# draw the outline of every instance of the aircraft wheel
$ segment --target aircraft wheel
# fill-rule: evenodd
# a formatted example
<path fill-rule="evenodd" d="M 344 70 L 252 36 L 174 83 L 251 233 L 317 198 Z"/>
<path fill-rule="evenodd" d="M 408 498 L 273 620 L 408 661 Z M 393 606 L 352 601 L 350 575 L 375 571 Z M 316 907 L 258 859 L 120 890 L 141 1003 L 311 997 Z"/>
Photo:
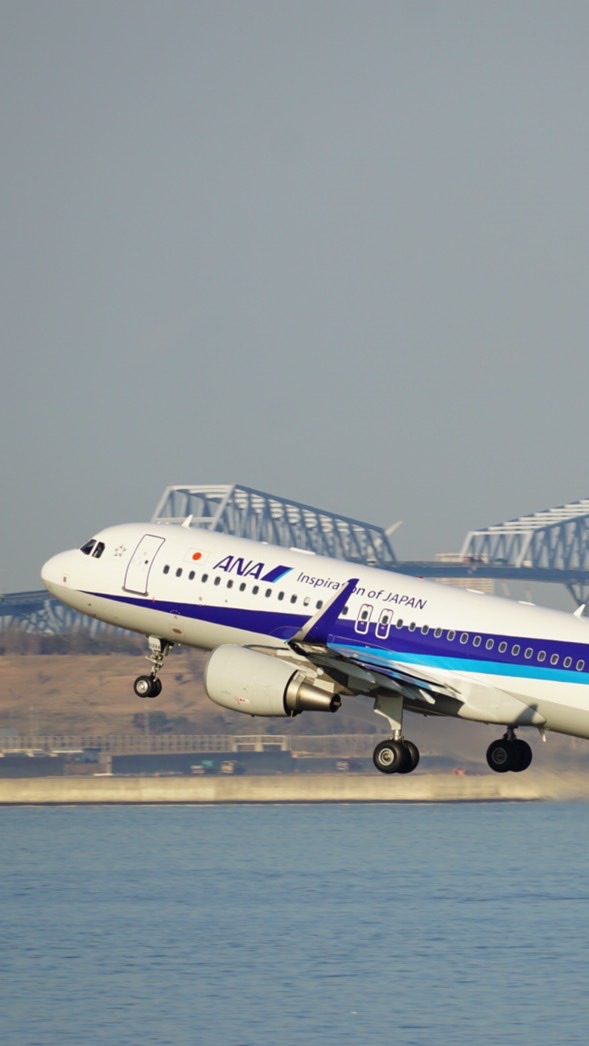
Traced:
<path fill-rule="evenodd" d="M 487 751 L 486 756 L 489 767 L 496 772 L 505 773 L 513 768 L 513 744 L 508 740 L 502 739 L 491 743 Z"/>
<path fill-rule="evenodd" d="M 391 774 L 397 772 L 402 765 L 405 758 L 404 750 L 399 742 L 392 740 L 381 741 L 375 748 L 373 755 L 373 761 L 376 768 L 382 773 Z"/>
<path fill-rule="evenodd" d="M 521 739 L 514 739 L 513 743 L 513 748 L 514 762 L 512 768 L 515 772 L 520 772 L 525 770 L 530 766 L 532 759 L 532 750 L 529 744 L 525 741 Z"/>
<path fill-rule="evenodd" d="M 406 774 L 412 772 L 417 766 L 419 762 L 420 756 L 419 750 L 415 744 L 408 740 L 403 740 L 402 745 L 403 753 L 403 757 L 401 765 L 398 770 L 399 773 Z"/>
<path fill-rule="evenodd" d="M 141 698 L 152 698 L 157 696 L 161 690 L 161 685 L 160 681 L 148 675 L 141 675 L 136 678 L 134 682 L 134 690 L 137 696 Z"/>

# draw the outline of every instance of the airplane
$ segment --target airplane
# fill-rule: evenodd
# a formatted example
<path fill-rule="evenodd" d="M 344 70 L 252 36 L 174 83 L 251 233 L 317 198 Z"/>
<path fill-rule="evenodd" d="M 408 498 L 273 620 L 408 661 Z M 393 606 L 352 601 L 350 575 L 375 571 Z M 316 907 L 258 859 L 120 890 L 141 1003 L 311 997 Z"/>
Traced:
<path fill-rule="evenodd" d="M 373 765 L 384 774 L 413 772 L 419 763 L 420 751 L 403 733 L 404 711 L 501 725 L 506 731 L 489 745 L 485 758 L 494 772 L 524 771 L 532 761 L 532 747 L 514 731 L 535 726 L 544 740 L 547 730 L 589 739 L 589 626 L 581 607 L 570 613 L 459 589 L 367 565 L 353 564 L 312 553 L 191 527 L 191 516 L 182 523 L 132 523 L 107 527 L 78 548 L 57 554 L 45 563 L 40 574 L 49 593 L 86 616 L 147 636 L 151 671 L 134 679 L 134 692 L 141 698 L 156 698 L 162 690 L 160 672 L 173 645 L 180 644 L 210 650 L 203 680 L 208 697 L 220 707 L 252 716 L 292 717 L 307 710 L 336 712 L 347 695 L 364 695 L 373 701 L 373 710 L 389 722 L 389 736 L 375 745 Z"/>

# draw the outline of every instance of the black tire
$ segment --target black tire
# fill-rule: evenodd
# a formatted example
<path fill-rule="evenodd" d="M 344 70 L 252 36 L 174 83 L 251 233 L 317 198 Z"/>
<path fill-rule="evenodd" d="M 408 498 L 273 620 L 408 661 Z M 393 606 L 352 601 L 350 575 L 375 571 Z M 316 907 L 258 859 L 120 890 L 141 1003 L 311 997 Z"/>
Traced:
<path fill-rule="evenodd" d="M 403 756 L 401 766 L 397 772 L 404 774 L 413 772 L 419 763 L 420 755 L 419 750 L 415 744 L 407 739 L 402 741 Z"/>
<path fill-rule="evenodd" d="M 156 695 L 153 691 L 154 682 L 159 682 L 156 680 L 154 681 L 152 676 L 146 675 L 139 675 L 134 682 L 134 690 L 136 695 L 142 699 L 155 697 Z"/>
<path fill-rule="evenodd" d="M 503 739 L 492 742 L 487 751 L 486 756 L 489 767 L 496 772 L 501 773 L 505 773 L 513 768 L 513 743 L 507 740 Z"/>
<path fill-rule="evenodd" d="M 373 761 L 375 766 L 380 772 L 388 774 L 396 773 L 403 763 L 404 757 L 404 752 L 400 743 L 392 740 L 386 740 L 378 744 L 375 748 L 373 754 Z"/>
<path fill-rule="evenodd" d="M 531 765 L 533 754 L 530 745 L 525 741 L 521 739 L 516 739 L 512 742 L 514 750 L 514 760 L 512 768 L 515 772 L 521 772 L 527 769 Z"/>

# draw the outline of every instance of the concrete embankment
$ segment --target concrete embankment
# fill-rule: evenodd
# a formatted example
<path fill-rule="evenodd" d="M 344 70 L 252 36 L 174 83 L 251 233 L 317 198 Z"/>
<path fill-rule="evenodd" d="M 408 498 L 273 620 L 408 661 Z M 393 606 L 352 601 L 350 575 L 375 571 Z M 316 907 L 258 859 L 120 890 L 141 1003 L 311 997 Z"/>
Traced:
<path fill-rule="evenodd" d="M 479 776 L 459 776 L 451 774 L 415 774 L 410 777 L 403 776 L 324 774 L 222 777 L 120 777 L 116 776 L 0 779 L 0 805 L 111 804 L 167 804 L 361 802 L 456 802 L 527 801 L 589 799 L 589 774 L 531 772 L 523 774 L 486 774 Z"/>

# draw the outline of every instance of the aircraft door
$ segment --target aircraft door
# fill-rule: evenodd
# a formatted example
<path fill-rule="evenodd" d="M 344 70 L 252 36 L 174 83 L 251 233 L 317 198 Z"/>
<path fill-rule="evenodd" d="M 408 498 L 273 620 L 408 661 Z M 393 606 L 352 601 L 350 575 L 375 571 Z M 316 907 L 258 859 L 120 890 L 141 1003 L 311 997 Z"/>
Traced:
<path fill-rule="evenodd" d="M 373 605 L 365 602 L 361 607 L 358 617 L 355 623 L 355 629 L 358 634 L 367 634 L 369 629 L 370 621 L 373 610 Z"/>
<path fill-rule="evenodd" d="M 143 595 L 147 594 L 148 579 L 150 571 L 157 553 L 166 539 L 147 533 L 139 542 L 128 564 L 123 586 L 125 590 Z"/>

